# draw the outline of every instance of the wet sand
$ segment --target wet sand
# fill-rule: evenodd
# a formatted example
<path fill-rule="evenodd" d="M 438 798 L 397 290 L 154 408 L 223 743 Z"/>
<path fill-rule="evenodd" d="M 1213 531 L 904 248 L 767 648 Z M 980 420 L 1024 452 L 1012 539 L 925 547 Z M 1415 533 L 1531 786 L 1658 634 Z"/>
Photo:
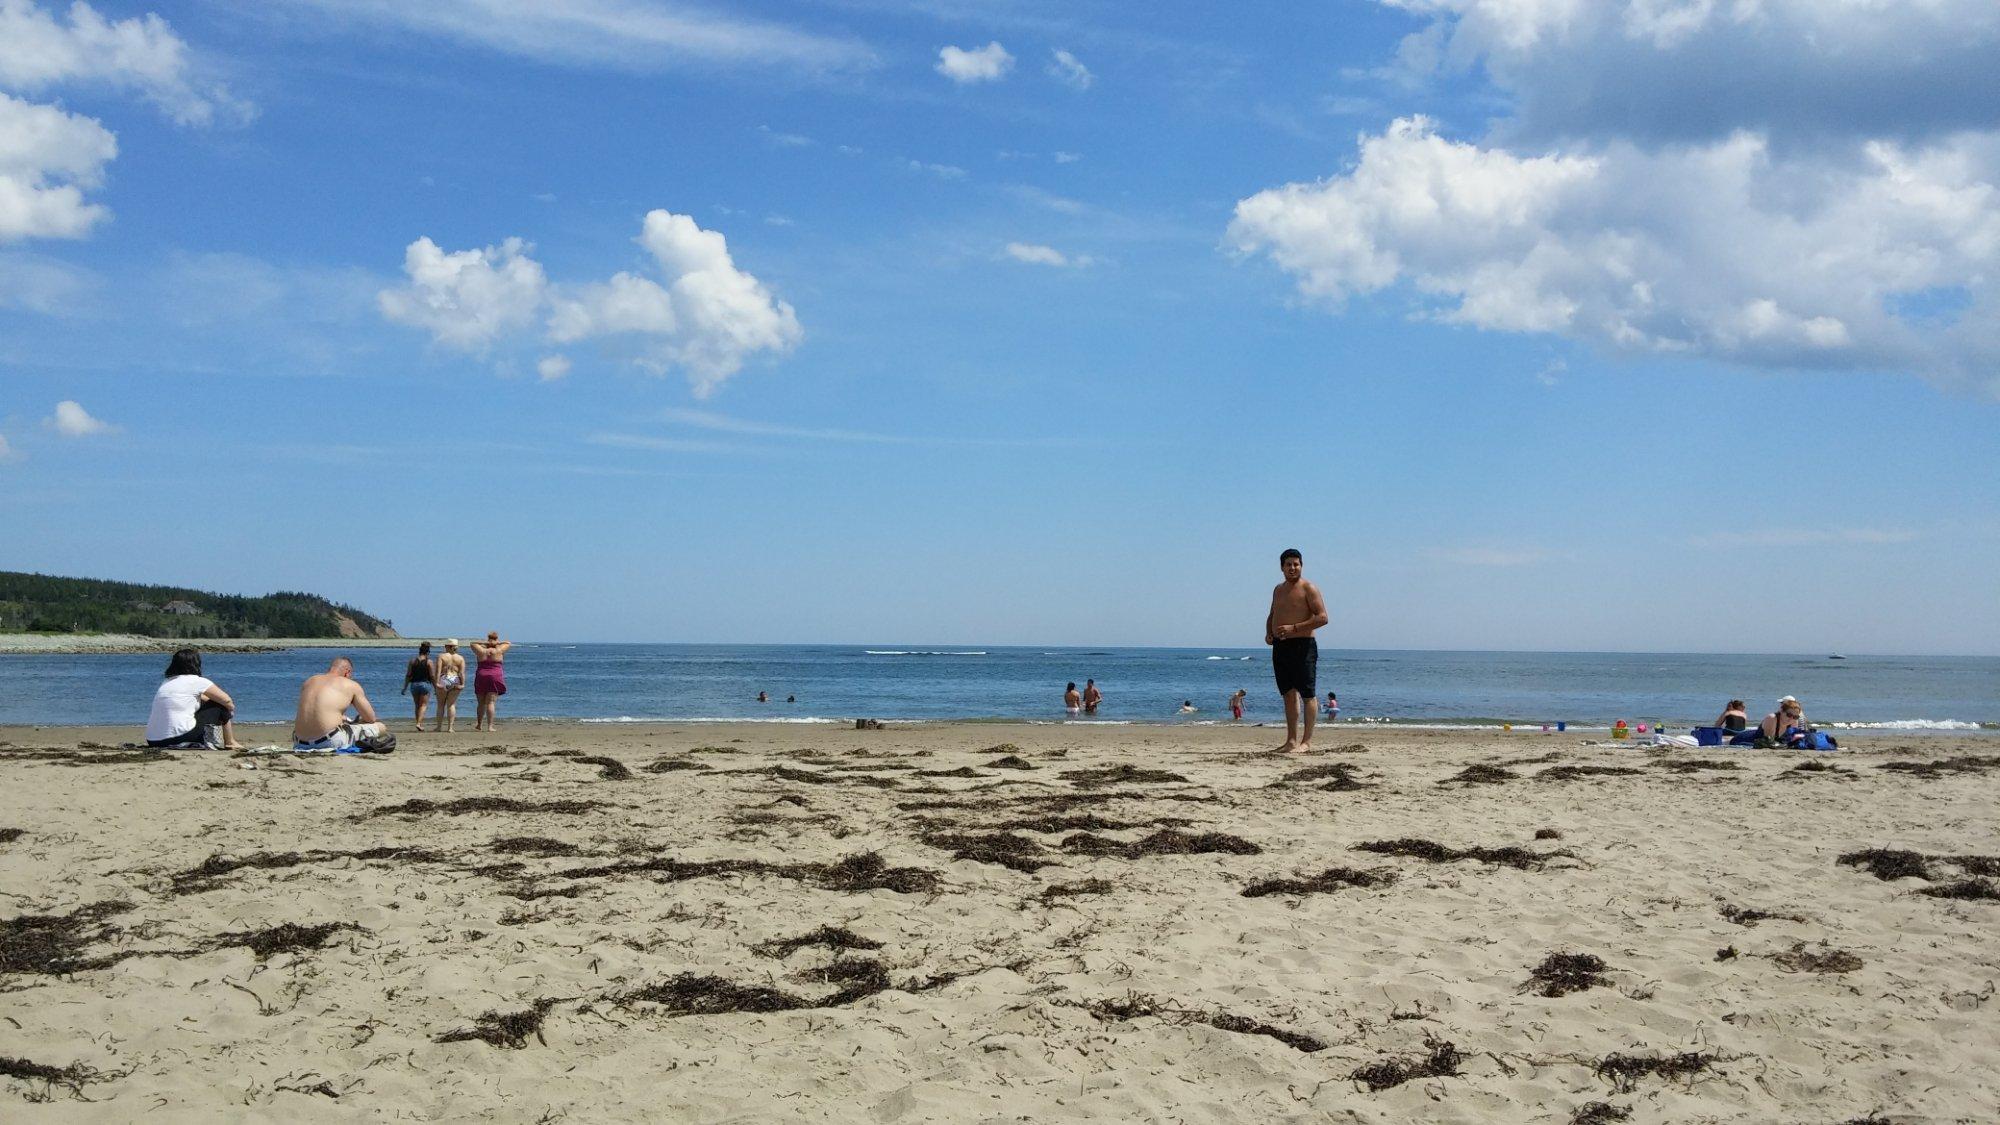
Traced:
<path fill-rule="evenodd" d="M 1840 754 L 1648 749 L 1531 733 L 1325 730 L 1311 759 L 1257 753 L 1280 737 L 1269 729 L 942 724 L 864 732 L 825 726 L 515 723 L 492 734 L 405 734 L 391 757 L 235 759 L 220 753 L 133 754 L 95 748 L 136 737 L 135 729 L 0 728 L 0 1108 L 48 1098 L 35 1120 L 801 1121 L 978 1122 L 1067 1120 L 1465 1122 L 1716 1122 L 1985 1121 L 2000 1117 L 2000 903 L 1969 896 L 2000 892 L 2000 746 L 1988 739 L 1861 737 Z"/>

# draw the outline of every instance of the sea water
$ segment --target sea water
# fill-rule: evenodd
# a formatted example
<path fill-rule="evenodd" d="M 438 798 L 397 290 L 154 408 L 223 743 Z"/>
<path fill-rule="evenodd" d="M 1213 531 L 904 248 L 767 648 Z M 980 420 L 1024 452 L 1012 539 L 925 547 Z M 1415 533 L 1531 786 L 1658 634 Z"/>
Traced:
<path fill-rule="evenodd" d="M 1095 678 L 1106 699 L 1098 714 L 1079 721 L 1170 724 L 1227 721 L 1227 697 L 1241 687 L 1249 693 L 1246 721 L 1283 721 L 1266 649 L 946 646 L 902 644 L 812 645 L 679 645 L 524 643 L 511 649 L 502 719 L 846 722 L 852 719 L 1068 721 L 1061 704 L 1065 684 Z M 1490 727 L 1566 722 L 1574 729 L 1597 729 L 1621 719 L 1683 727 L 1712 721 L 1730 698 L 1746 699 L 1753 721 L 1787 693 L 1801 698 L 1811 722 L 1836 729 L 2000 734 L 2000 658 L 1570 653 L 1445 652 L 1325 649 L 1319 663 L 1319 693 L 1338 692 L 1341 722 Z M 167 655 L 0 655 L 0 724 L 143 724 Z M 205 653 L 203 670 L 233 696 L 245 721 L 290 720 L 301 678 L 323 669 L 337 650 L 313 648 L 264 653 Z M 411 649 L 348 649 L 372 702 L 388 718 L 408 719 L 411 700 L 397 693 Z M 474 704 L 469 690 L 460 702 L 460 722 L 470 727 Z"/>

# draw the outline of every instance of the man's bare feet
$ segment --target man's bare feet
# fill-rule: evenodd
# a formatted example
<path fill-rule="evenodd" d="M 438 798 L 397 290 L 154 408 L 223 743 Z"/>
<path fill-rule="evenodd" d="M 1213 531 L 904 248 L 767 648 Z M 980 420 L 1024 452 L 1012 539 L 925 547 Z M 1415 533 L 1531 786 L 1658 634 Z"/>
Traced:
<path fill-rule="evenodd" d="M 1311 753 L 1311 746 L 1309 742 L 1303 742 L 1290 749 L 1289 753 L 1302 755 Z"/>
<path fill-rule="evenodd" d="M 1274 749 L 1273 753 L 1289 753 L 1294 751 L 1296 743 L 1288 739 L 1285 743 Z"/>

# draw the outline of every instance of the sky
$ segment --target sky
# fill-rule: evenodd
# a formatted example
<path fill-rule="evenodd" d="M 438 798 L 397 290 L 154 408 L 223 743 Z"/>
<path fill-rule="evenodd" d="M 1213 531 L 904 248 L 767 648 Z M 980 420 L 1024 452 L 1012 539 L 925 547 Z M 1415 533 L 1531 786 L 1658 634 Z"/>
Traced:
<path fill-rule="evenodd" d="M 2000 8 L 1981 0 L 1334 0 L 1305 6 L 1075 0 L 808 0 L 695 5 L 661 0 L 202 0 L 170 4 L 0 0 L 0 567 L 247 592 L 308 589 L 392 619 L 407 636 L 487 631 L 540 640 L 1257 645 L 1280 550 L 1297 546 L 1328 599 L 1335 647 L 2000 654 Z"/>

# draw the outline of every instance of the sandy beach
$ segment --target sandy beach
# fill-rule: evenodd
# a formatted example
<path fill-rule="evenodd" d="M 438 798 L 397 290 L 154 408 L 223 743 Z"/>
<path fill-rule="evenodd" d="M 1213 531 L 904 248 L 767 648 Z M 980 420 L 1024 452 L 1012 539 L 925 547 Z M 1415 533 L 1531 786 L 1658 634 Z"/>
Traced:
<path fill-rule="evenodd" d="M 1996 748 L 1986 739 L 1874 738 L 1838 754 L 1646 749 L 1529 733 L 1325 730 L 1311 759 L 1257 753 L 1280 738 L 1271 729 L 944 724 L 862 731 L 828 726 L 513 723 L 497 734 L 411 734 L 383 759 L 119 753 L 132 728 L 0 728 L 0 1012 L 0 1101 L 37 1120 L 801 1121 L 1972 1122 L 2000 1117 L 2000 903 L 1970 898 L 1994 887 Z"/>

